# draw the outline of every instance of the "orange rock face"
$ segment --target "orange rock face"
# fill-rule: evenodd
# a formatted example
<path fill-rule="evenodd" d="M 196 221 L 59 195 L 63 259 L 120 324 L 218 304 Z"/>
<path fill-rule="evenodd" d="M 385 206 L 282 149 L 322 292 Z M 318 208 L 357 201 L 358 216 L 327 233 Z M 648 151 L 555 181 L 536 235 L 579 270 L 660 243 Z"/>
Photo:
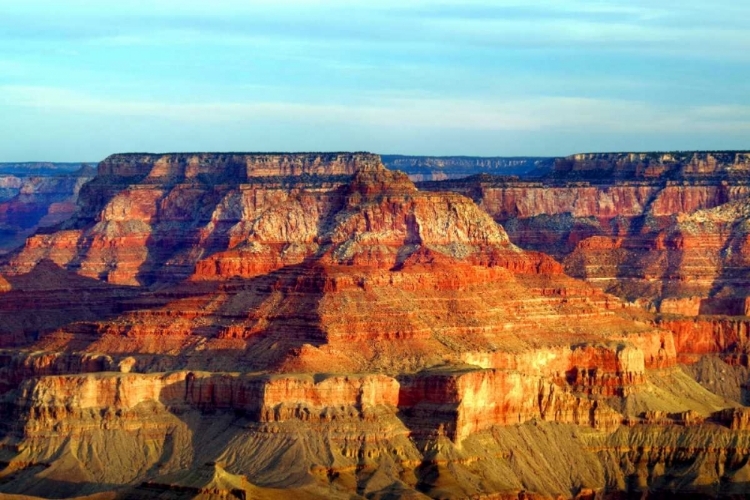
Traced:
<path fill-rule="evenodd" d="M 686 323 L 684 318 L 658 317 L 565 273 L 564 266 L 544 253 L 520 249 L 488 212 L 460 193 L 419 190 L 403 173 L 387 171 L 376 156 L 363 154 L 239 155 L 115 155 L 102 162 L 96 179 L 82 187 L 77 215 L 53 232 L 33 236 L 1 265 L 6 284 L 0 296 L 0 493 L 39 494 L 56 484 L 67 497 L 104 491 L 137 498 L 165 493 L 216 491 L 216 495 L 293 495 L 317 497 L 519 497 L 527 488 L 540 498 L 624 492 L 633 461 L 619 439 L 653 425 L 699 433 L 713 425 L 731 432 L 745 424 L 728 411 L 737 405 L 705 390 L 676 365 L 710 353 L 745 367 L 746 324 L 735 321 Z M 649 185 L 606 192 L 588 185 L 588 202 L 572 186 L 561 210 L 616 220 L 620 203 L 635 203 L 632 218 L 653 206 L 654 187 Z M 577 240 L 579 248 L 610 255 L 632 247 L 628 234 L 608 233 Z M 703 239 L 666 239 L 660 245 L 705 251 Z M 663 308 L 682 313 L 707 307 L 703 301 L 675 301 Z M 675 448 L 659 440 L 660 459 L 671 465 Z M 540 479 L 537 456 L 557 453 Z M 709 202 L 687 195 L 675 202 L 683 206 Z M 535 210 L 514 198 L 518 214 Z M 536 209 L 556 209 L 553 196 Z M 507 191 L 503 206 L 521 191 Z"/>
<path fill-rule="evenodd" d="M 748 294 L 747 277 L 746 225 L 750 187 L 747 183 L 748 153 L 678 153 L 672 154 L 623 154 L 577 155 L 557 161 L 554 171 L 545 178 L 531 181 L 507 180 L 485 176 L 459 181 L 425 184 L 428 189 L 451 189 L 468 194 L 507 229 L 512 241 L 522 247 L 551 253 L 564 264 L 566 273 L 584 279 L 609 292 L 633 301 L 638 299 L 665 313 L 712 314 L 745 314 L 741 303 Z"/>

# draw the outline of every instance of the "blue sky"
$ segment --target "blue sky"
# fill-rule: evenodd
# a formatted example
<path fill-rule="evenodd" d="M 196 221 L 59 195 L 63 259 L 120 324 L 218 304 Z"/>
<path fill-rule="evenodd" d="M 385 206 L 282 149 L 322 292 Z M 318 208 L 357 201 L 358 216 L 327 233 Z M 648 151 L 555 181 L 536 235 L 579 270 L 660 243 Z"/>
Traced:
<path fill-rule="evenodd" d="M 95 161 L 117 151 L 276 151 L 365 150 L 382 153 L 445 155 L 561 155 L 589 151 L 700 149 L 750 149 L 750 2 L 735 0 L 603 0 L 325 1 L 303 0 L 247 1 L 215 0 L 86 1 L 82 0 L 0 0 L 0 160 Z"/>

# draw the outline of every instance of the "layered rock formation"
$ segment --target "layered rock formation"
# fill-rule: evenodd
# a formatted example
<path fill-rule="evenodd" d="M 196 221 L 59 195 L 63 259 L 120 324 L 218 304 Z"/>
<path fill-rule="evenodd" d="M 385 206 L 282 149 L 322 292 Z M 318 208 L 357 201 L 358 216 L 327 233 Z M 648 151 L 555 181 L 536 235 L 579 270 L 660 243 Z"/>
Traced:
<path fill-rule="evenodd" d="M 742 491 L 743 465 L 750 453 L 740 432 L 747 420 L 739 403 L 713 393 L 685 373 L 676 363 L 709 354 L 725 354 L 747 338 L 746 328 L 735 323 L 711 327 L 675 325 L 564 274 L 562 265 L 542 253 L 521 250 L 486 212 L 461 194 L 418 190 L 405 174 L 386 170 L 376 155 L 342 154 L 232 154 L 114 155 L 100 164 L 97 177 L 81 189 L 77 214 L 52 231 L 35 235 L 6 259 L 0 271 L 6 281 L 0 306 L 0 493 L 66 497 L 108 493 L 119 498 L 163 498 L 170 497 L 451 498 L 592 497 L 661 488 L 693 493 Z M 714 468 L 682 478 L 683 465 Z"/>
<path fill-rule="evenodd" d="M 33 168 L 35 165 L 24 165 L 25 171 L 22 167 L 12 168 L 0 164 L 0 253 L 5 253 L 23 244 L 26 237 L 32 234 L 40 228 L 53 226 L 71 217 L 76 210 L 76 201 L 80 187 L 95 176 L 95 170 L 85 166 L 73 172 L 59 171 L 53 168 L 55 166 Z"/>
<path fill-rule="evenodd" d="M 66 163 L 62 162 L 0 162 L 0 175 L 17 176 L 23 177 L 30 176 L 51 176 L 72 173 L 85 167 L 90 169 L 89 164 L 80 162 L 70 162 Z"/>
<path fill-rule="evenodd" d="M 529 177 L 538 177 L 548 173 L 554 165 L 554 159 L 542 157 L 474 157 L 462 156 L 440 157 L 393 155 L 381 155 L 384 164 L 388 169 L 402 171 L 408 174 L 412 181 L 436 181 L 461 178 L 483 173 L 498 175 Z"/>
<path fill-rule="evenodd" d="M 745 250 L 747 209 L 750 192 L 747 175 L 750 164 L 750 153 L 741 152 L 716 153 L 615 154 L 577 155 L 556 161 L 554 171 L 540 181 L 507 180 L 485 176 L 445 185 L 424 185 L 428 189 L 452 189 L 469 195 L 506 228 L 512 241 L 526 249 L 543 249 L 564 263 L 566 272 L 630 300 L 640 299 L 663 312 L 744 314 L 744 298 L 748 295 Z"/>

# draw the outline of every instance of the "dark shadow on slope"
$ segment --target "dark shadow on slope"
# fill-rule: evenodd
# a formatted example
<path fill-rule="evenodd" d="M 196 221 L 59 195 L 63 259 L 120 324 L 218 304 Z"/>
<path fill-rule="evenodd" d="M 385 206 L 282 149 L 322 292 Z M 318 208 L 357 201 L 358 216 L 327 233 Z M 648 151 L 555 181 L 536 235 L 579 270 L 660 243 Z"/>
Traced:
<path fill-rule="evenodd" d="M 669 285 L 672 275 L 679 266 L 671 265 L 676 262 L 669 254 L 669 250 L 657 250 L 656 241 L 664 224 L 655 219 L 650 213 L 656 200 L 667 186 L 667 182 L 663 181 L 658 183 L 644 205 L 642 215 L 632 218 L 629 222 L 623 244 L 624 258 L 618 263 L 615 274 L 616 282 L 613 289 L 607 291 L 632 300 L 645 296 L 662 296 L 665 286 Z M 647 269 L 649 265 L 653 268 L 659 269 L 658 283 L 651 284 L 644 281 L 649 273 Z M 663 259 L 667 260 L 667 269 L 663 267 Z"/>
<path fill-rule="evenodd" d="M 159 283 L 175 283 L 188 278 L 194 272 L 197 262 L 219 252 L 228 250 L 232 229 L 243 220 L 241 214 L 215 221 L 214 212 L 225 197 L 234 194 L 239 198 L 233 202 L 240 203 L 242 192 L 236 184 L 209 185 L 203 184 L 177 186 L 173 192 L 164 197 L 162 202 L 165 206 L 156 218 L 161 221 L 156 224 L 146 243 L 148 257 L 140 267 L 136 279 L 143 285 L 149 286 Z M 325 204 L 326 212 L 320 215 L 317 232 L 320 238 L 335 225 L 335 216 L 344 208 L 349 187 L 346 183 L 351 180 L 351 176 L 302 175 L 286 177 L 282 176 L 254 178 L 245 182 L 245 188 L 268 189 L 283 189 L 291 192 L 309 189 L 331 189 L 325 195 L 331 197 L 331 203 Z M 181 211 L 175 199 L 195 193 L 199 195 L 189 197 L 192 210 L 182 209 L 181 213 L 167 213 Z"/>
<path fill-rule="evenodd" d="M 343 212 L 347 205 L 347 197 L 351 190 L 349 183 L 352 179 L 348 177 L 340 180 L 341 184 L 329 193 L 334 203 L 328 204 L 328 209 L 318 219 L 317 231 L 319 242 L 325 245 L 331 242 L 327 238 L 335 227 L 337 223 L 337 216 Z M 320 256 L 325 249 L 321 249 L 318 256 Z"/>
<path fill-rule="evenodd" d="M 63 269 L 49 260 L 43 260 L 28 274 L 6 277 L 12 289 L 3 294 L 0 303 L 0 345 L 5 347 L 27 345 L 47 333 L 71 324 L 79 322 L 105 321 L 121 314 L 123 302 L 136 297 L 143 293 L 138 288 L 112 285 L 90 278 L 84 277 Z"/>
<path fill-rule="evenodd" d="M 114 331 L 124 336 L 132 326 L 154 326 L 154 335 L 180 318 L 186 318 L 187 334 L 199 342 L 217 340 L 216 350 L 204 351 L 195 347 L 180 353 L 180 358 L 191 367 L 221 370 L 233 366 L 244 370 L 265 369 L 300 351 L 303 345 L 319 346 L 327 342 L 326 334 L 321 330 L 318 306 L 330 284 L 324 267 L 316 264 L 311 257 L 308 262 L 249 279 L 234 279 L 226 281 L 186 281 L 150 290 L 141 287 L 115 286 L 62 269 L 50 261 L 43 261 L 29 274 L 9 277 L 11 291 L 4 293 L 0 302 L 0 347 L 29 346 L 53 333 L 65 350 L 81 351 L 100 339 L 109 325 L 117 324 Z"/>
<path fill-rule="evenodd" d="M 305 463 L 305 445 L 299 442 L 305 431 L 281 423 L 276 432 L 268 432 L 269 428 L 278 425 L 272 422 L 263 423 L 261 416 L 264 388 L 269 375 L 231 375 L 224 373 L 203 374 L 198 376 L 190 373 L 185 380 L 163 387 L 159 398 L 169 411 L 183 422 L 189 430 L 191 457 L 178 471 L 166 471 L 161 467 L 171 458 L 165 454 L 162 463 L 154 465 L 135 492 L 170 486 L 200 487 L 204 482 L 204 468 L 217 466 L 229 474 L 250 477 L 253 482 L 263 487 L 295 488 L 311 483 L 310 471 Z M 220 459 L 230 448 L 236 450 L 224 458 L 234 463 L 229 468 Z M 262 454 L 259 460 L 255 454 Z"/>
<path fill-rule="evenodd" d="M 601 227 L 599 222 L 595 217 L 580 218 L 568 213 L 563 214 L 549 215 L 544 214 L 521 219 L 511 218 L 504 221 L 496 219 L 504 228 L 513 243 L 526 250 L 545 252 L 561 262 L 576 249 L 578 243 L 583 240 L 595 236 L 608 236 L 607 230 Z"/>
<path fill-rule="evenodd" d="M 176 283 L 189 277 L 193 272 L 197 261 L 211 254 L 227 249 L 229 240 L 229 231 L 239 220 L 216 221 L 215 225 L 206 238 L 202 238 L 202 233 L 212 221 L 212 216 L 217 206 L 235 187 L 227 185 L 219 186 L 212 189 L 205 186 L 198 185 L 194 187 L 184 187 L 182 191 L 174 190 L 166 195 L 160 202 L 164 206 L 156 218 L 159 222 L 155 224 L 146 242 L 147 258 L 139 267 L 136 280 L 143 285 L 150 286 L 156 283 Z M 180 206 L 176 200 L 182 196 L 191 201 L 184 206 Z M 200 192 L 195 196 L 196 191 Z"/>
<path fill-rule="evenodd" d="M 185 343 L 176 360 L 168 365 L 158 364 L 168 369 L 183 368 L 214 371 L 252 371 L 272 368 L 299 351 L 305 344 L 317 347 L 325 343 L 327 338 L 320 325 L 319 303 L 326 291 L 327 281 L 324 268 L 311 262 L 285 268 L 252 278 L 236 278 L 220 281 L 188 281 L 156 287 L 150 290 L 138 289 L 141 293 L 121 302 L 117 309 L 115 333 L 127 337 L 132 328 L 140 329 L 131 340 L 138 346 L 138 337 L 145 334 L 166 342 Z M 102 324 L 81 322 L 71 325 L 72 328 L 93 330 L 88 338 L 93 341 L 101 337 L 101 331 L 114 317 L 104 317 Z M 132 353 L 149 366 L 151 355 Z"/>
<path fill-rule="evenodd" d="M 36 476 L 47 468 L 43 465 L 33 465 L 26 468 L 11 472 L 0 479 L 0 498 L 5 498 L 5 495 L 17 495 L 35 499 L 48 499 L 52 500 L 63 499 L 71 499 L 108 492 L 122 490 L 124 485 L 88 482 L 63 481 L 44 478 Z"/>
<path fill-rule="evenodd" d="M 666 243 L 665 257 L 666 259 L 666 269 L 663 269 L 661 277 L 661 298 L 672 296 L 679 295 L 680 291 L 680 273 L 684 260 L 684 250 L 678 248 L 670 238 Z"/>
<path fill-rule="evenodd" d="M 146 177 L 145 173 L 138 175 L 128 176 L 98 175 L 81 187 L 77 201 L 78 209 L 75 215 L 69 220 L 57 226 L 43 229 L 43 233 L 48 234 L 59 230 L 74 229 L 83 229 L 94 224 L 101 212 L 117 194 L 131 185 L 140 183 Z"/>
<path fill-rule="evenodd" d="M 284 360 L 298 354 L 304 345 L 319 347 L 327 342 L 327 335 L 321 328 L 319 305 L 331 284 L 323 267 L 310 262 L 283 268 L 265 275 L 249 279 L 235 279 L 219 284 L 222 293 L 227 295 L 226 299 L 212 315 L 212 322 L 197 333 L 210 338 L 216 337 L 220 340 L 241 340 L 245 350 L 238 353 L 235 348 L 227 348 L 226 352 L 212 350 L 209 355 L 219 360 L 223 355 L 241 365 L 235 368 L 244 371 L 272 369 Z M 198 367 L 205 362 L 202 353 L 196 352 L 191 358 L 191 367 Z"/>

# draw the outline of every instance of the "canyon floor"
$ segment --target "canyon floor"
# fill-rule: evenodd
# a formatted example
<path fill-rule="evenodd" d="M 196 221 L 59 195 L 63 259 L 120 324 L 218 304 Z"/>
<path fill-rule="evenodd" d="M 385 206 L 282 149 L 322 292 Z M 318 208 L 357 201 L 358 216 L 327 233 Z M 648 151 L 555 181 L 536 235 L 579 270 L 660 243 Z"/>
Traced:
<path fill-rule="evenodd" d="M 0 498 L 158 499 L 391 498 L 743 498 L 750 493 L 749 284 L 750 276 L 750 152 L 591 155 L 486 164 L 540 175 L 535 178 L 482 175 L 451 179 L 443 161 L 429 160 L 412 177 L 384 166 L 379 156 L 365 153 L 287 154 L 117 154 L 60 184 L 47 199 L 8 197 L 5 214 L 26 202 L 36 216 L 15 237 L 26 241 L 0 259 Z M 417 168 L 411 158 L 393 157 L 388 161 Z M 27 181 L 30 194 L 44 182 Z"/>

